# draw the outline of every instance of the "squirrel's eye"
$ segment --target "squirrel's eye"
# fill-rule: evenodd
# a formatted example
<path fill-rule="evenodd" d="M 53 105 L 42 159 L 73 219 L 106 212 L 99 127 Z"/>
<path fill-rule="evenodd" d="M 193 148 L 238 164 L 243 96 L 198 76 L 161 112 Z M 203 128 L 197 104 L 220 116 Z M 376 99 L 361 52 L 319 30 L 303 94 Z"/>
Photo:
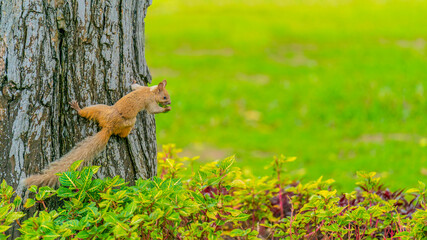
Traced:
<path fill-rule="evenodd" d="M 167 99 L 166 95 L 165 97 L 164 95 L 163 99 Z"/>

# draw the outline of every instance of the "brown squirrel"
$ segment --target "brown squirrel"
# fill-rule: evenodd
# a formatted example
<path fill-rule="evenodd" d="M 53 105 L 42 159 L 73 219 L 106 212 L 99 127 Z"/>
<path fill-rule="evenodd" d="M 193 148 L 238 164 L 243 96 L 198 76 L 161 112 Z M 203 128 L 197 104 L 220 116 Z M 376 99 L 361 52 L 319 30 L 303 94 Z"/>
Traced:
<path fill-rule="evenodd" d="M 58 160 L 52 163 L 38 175 L 33 175 L 24 180 L 26 186 L 36 185 L 39 186 L 49 186 L 53 187 L 58 185 L 58 176 L 55 174 L 67 171 L 74 161 L 83 160 L 84 165 L 89 163 L 94 157 L 104 149 L 111 135 L 115 134 L 123 138 L 128 136 L 135 124 L 137 115 L 140 111 L 145 110 L 149 113 L 154 114 L 167 112 L 171 110 L 170 106 L 171 102 L 170 97 L 165 87 L 167 82 L 164 80 L 156 86 L 148 87 L 139 85 L 134 82 L 131 86 L 133 91 L 121 98 L 112 106 L 104 105 L 100 104 L 86 107 L 81 109 L 76 101 L 70 101 L 71 107 L 77 111 L 80 116 L 97 122 L 102 129 L 96 134 L 87 138 L 80 142 L 70 151 Z"/>

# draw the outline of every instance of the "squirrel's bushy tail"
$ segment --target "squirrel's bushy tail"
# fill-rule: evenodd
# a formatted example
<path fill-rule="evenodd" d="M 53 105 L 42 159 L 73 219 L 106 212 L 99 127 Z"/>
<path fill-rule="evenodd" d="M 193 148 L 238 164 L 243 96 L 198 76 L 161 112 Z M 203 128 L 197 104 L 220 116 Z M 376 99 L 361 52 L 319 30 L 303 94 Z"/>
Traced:
<path fill-rule="evenodd" d="M 58 173 L 68 171 L 70 167 L 74 162 L 79 160 L 83 160 L 82 164 L 86 164 L 90 161 L 99 153 L 104 149 L 112 133 L 110 129 L 104 128 L 101 131 L 94 135 L 87 138 L 80 142 L 71 150 L 57 161 L 51 163 L 47 168 L 43 170 L 41 174 L 29 176 L 24 182 L 26 186 L 36 185 L 39 186 L 49 186 L 53 187 L 58 185 L 58 176 L 55 174 Z"/>

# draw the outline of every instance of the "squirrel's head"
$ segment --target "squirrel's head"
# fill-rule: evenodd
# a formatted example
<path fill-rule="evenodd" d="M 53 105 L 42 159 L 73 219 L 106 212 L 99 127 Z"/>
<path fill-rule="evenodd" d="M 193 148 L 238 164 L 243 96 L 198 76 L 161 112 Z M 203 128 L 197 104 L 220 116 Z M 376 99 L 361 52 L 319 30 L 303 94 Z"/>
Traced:
<path fill-rule="evenodd" d="M 156 101 L 157 102 L 161 105 L 164 106 L 170 105 L 171 103 L 170 95 L 169 94 L 165 88 L 167 82 L 168 81 L 164 80 L 158 84 L 156 89 L 153 91 L 155 91 L 155 95 Z"/>

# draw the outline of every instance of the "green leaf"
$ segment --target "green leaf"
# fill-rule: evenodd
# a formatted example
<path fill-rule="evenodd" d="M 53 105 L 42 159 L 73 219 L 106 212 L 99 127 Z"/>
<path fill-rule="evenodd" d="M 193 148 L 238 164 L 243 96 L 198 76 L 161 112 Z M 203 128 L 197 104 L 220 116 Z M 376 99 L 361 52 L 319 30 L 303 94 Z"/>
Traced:
<path fill-rule="evenodd" d="M 320 190 L 322 191 L 318 191 L 317 194 L 321 195 L 323 198 L 327 199 L 334 196 L 335 195 L 337 191 L 336 190 L 332 191 L 324 190 Z"/>
<path fill-rule="evenodd" d="M 246 188 L 246 186 L 245 182 L 239 179 L 235 179 L 237 180 L 234 180 L 231 184 L 232 187 L 245 188 Z"/>
<path fill-rule="evenodd" d="M 76 185 L 80 188 L 83 189 L 85 189 L 85 187 L 90 185 L 93 175 L 94 174 L 92 169 L 88 167 L 84 168 L 83 169 L 80 173 L 80 177 L 79 179 L 80 184 Z"/>
<path fill-rule="evenodd" d="M 206 181 L 207 175 L 206 173 L 200 170 L 196 173 L 195 178 L 195 180 L 200 183 L 202 183 Z"/>
<path fill-rule="evenodd" d="M 42 192 L 51 193 L 56 191 L 52 188 L 48 186 L 44 186 L 39 188 L 39 192 Z"/>
<path fill-rule="evenodd" d="M 367 230 L 366 230 L 365 234 L 368 235 L 370 235 L 378 230 L 377 228 L 372 228 Z"/>
<path fill-rule="evenodd" d="M 8 186 L 6 181 L 4 178 L 0 186 L 1 189 L 4 189 Z"/>
<path fill-rule="evenodd" d="M 96 202 L 91 202 L 91 203 L 82 209 L 77 213 L 81 214 L 85 214 L 85 212 L 88 216 L 96 218 L 99 214 L 99 212 L 97 207 L 95 203 Z"/>
<path fill-rule="evenodd" d="M 57 191 L 57 196 L 63 198 L 68 198 L 66 197 L 70 198 L 73 197 L 77 195 L 77 192 L 73 192 L 71 189 L 63 187 L 60 187 Z"/>
<path fill-rule="evenodd" d="M 104 220 L 108 223 L 118 224 L 117 223 L 118 221 L 115 214 L 111 212 L 107 212 L 104 216 Z"/>
<path fill-rule="evenodd" d="M 393 236 L 393 238 L 404 237 L 410 237 L 411 235 L 411 233 L 406 231 L 401 231 L 403 232 L 400 232 L 397 234 Z"/>
<path fill-rule="evenodd" d="M 415 188 L 411 188 L 406 191 L 407 194 L 414 193 L 418 193 L 421 191 L 419 189 Z"/>
<path fill-rule="evenodd" d="M 102 187 L 103 183 L 104 182 L 100 179 L 97 179 L 93 180 L 90 186 L 86 191 L 89 192 L 93 192 Z"/>
<path fill-rule="evenodd" d="M 241 211 L 236 209 L 231 208 L 227 208 L 225 209 L 227 213 L 228 212 L 231 213 L 232 216 L 235 217 L 241 214 Z"/>
<path fill-rule="evenodd" d="M 224 171 L 227 172 L 234 163 L 235 161 L 235 156 L 233 156 L 235 155 L 231 156 L 222 160 L 218 163 L 218 167 Z"/>
<path fill-rule="evenodd" d="M 0 225 L 0 232 L 4 232 L 8 230 L 11 226 Z"/>
<path fill-rule="evenodd" d="M 234 237 L 240 236 L 244 236 L 244 232 L 245 233 L 243 230 L 239 229 L 236 229 L 232 230 L 229 234 L 229 236 Z"/>
<path fill-rule="evenodd" d="M 122 237 L 127 235 L 129 230 L 130 230 L 129 226 L 127 224 L 120 222 L 114 227 L 114 234 L 116 238 Z"/>
<path fill-rule="evenodd" d="M 139 214 L 137 215 L 135 215 L 132 219 L 131 221 L 131 225 L 136 225 L 142 222 L 144 219 L 143 215 Z"/>
<path fill-rule="evenodd" d="M 166 219 L 173 221 L 179 221 L 180 217 L 180 216 L 178 212 L 174 212 L 166 217 L 168 218 Z"/>
<path fill-rule="evenodd" d="M 119 178 L 121 177 L 117 175 L 117 176 L 113 177 L 115 178 L 109 179 L 110 178 L 105 179 L 106 187 L 107 188 L 115 187 L 119 187 L 126 184 L 123 179 Z"/>
<path fill-rule="evenodd" d="M 21 212 L 13 212 L 9 214 L 8 215 L 6 218 L 5 223 L 9 224 L 22 217 L 26 215 L 25 214 Z"/>
<path fill-rule="evenodd" d="M 10 207 L 10 204 L 2 207 L 0 207 L 0 219 L 1 219 L 7 214 L 10 209 L 11 205 Z"/>
<path fill-rule="evenodd" d="M 56 233 L 52 231 L 48 231 L 43 234 L 43 239 L 50 240 L 54 240 L 58 238 L 59 237 L 61 236 L 57 234 L 54 234 Z"/>
<path fill-rule="evenodd" d="M 211 186 L 214 185 L 218 184 L 221 180 L 221 177 L 215 177 L 208 179 L 208 180 L 206 184 Z"/>
<path fill-rule="evenodd" d="M 36 201 L 34 199 L 30 198 L 29 197 L 24 205 L 25 208 L 29 208 L 35 205 Z"/>
<path fill-rule="evenodd" d="M 95 174 L 99 171 L 100 167 L 101 166 L 93 166 L 89 167 L 92 171 L 93 174 Z"/>
<path fill-rule="evenodd" d="M 239 214 L 241 215 L 231 218 L 235 221 L 245 221 L 252 215 L 246 214 Z"/>
<path fill-rule="evenodd" d="M 149 217 L 150 217 L 151 220 L 156 220 L 160 218 L 164 215 L 164 213 L 161 209 L 157 208 L 156 208 L 154 212 L 151 213 Z"/>
<path fill-rule="evenodd" d="M 22 199 L 20 196 L 16 196 L 13 202 L 13 203 L 17 209 L 18 206 L 19 208 L 20 203 L 21 205 Z"/>
<path fill-rule="evenodd" d="M 36 198 L 38 201 L 47 199 L 48 198 L 53 195 L 56 191 L 51 188 L 47 186 L 44 186 L 39 188 L 39 192 L 36 194 Z"/>
<path fill-rule="evenodd" d="M 76 187 L 76 183 L 75 183 L 78 176 L 78 172 L 63 172 L 59 178 L 59 181 L 62 186 L 71 186 Z"/>
<path fill-rule="evenodd" d="M 338 224 L 333 224 L 331 225 L 322 227 L 323 230 L 334 232 L 338 232 L 339 231 L 339 227 Z"/>
<path fill-rule="evenodd" d="M 217 219 L 216 214 L 217 216 L 217 211 L 212 212 L 208 211 L 206 214 L 206 216 L 207 216 L 212 219 L 216 219 L 215 220 Z"/>
<path fill-rule="evenodd" d="M 31 186 L 30 186 L 28 190 L 31 192 L 36 193 L 37 191 L 37 186 L 33 185 Z"/>
<path fill-rule="evenodd" d="M 302 208 L 300 210 L 301 212 L 313 209 L 315 206 L 313 203 L 314 202 L 309 202 L 305 204 L 304 204 Z"/>
<path fill-rule="evenodd" d="M 73 230 L 78 229 L 78 224 L 79 224 L 78 220 L 72 219 L 74 220 L 71 220 L 64 222 L 63 226 L 65 226 L 65 227 L 73 229 Z"/>
<path fill-rule="evenodd" d="M 91 235 L 85 230 L 81 231 L 76 235 L 77 240 L 78 239 L 86 239 L 90 237 Z"/>
<path fill-rule="evenodd" d="M 71 171 L 77 171 L 77 170 L 81 164 L 84 160 L 77 160 L 79 161 L 75 161 L 74 164 L 73 162 L 69 169 Z"/>
<path fill-rule="evenodd" d="M 84 200 L 86 197 L 87 196 L 87 192 L 85 190 L 81 189 L 80 189 L 76 198 L 81 201 L 85 201 Z"/>
<path fill-rule="evenodd" d="M 124 216 L 127 216 L 132 215 L 137 208 L 138 207 L 136 203 L 135 202 L 131 202 L 133 203 L 128 204 L 124 210 Z"/>
<path fill-rule="evenodd" d="M 205 201 L 203 197 L 200 193 L 191 191 L 190 193 L 191 195 L 197 203 L 201 203 L 199 204 L 205 203 Z"/>

